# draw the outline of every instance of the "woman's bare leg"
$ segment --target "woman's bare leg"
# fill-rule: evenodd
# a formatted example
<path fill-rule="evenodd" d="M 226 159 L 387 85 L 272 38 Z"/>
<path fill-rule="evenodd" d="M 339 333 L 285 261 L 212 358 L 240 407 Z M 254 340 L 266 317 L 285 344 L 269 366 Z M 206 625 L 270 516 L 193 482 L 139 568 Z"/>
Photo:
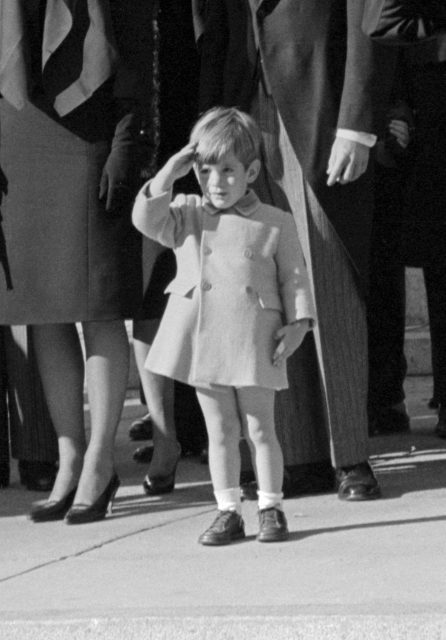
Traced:
<path fill-rule="evenodd" d="M 84 370 L 84 361 L 78 333 L 74 324 L 48 324 L 32 326 L 36 357 L 47 403 L 58 438 L 59 458 L 59 470 L 49 500 L 59 500 L 66 496 L 77 484 L 81 473 L 86 446 L 84 423 L 83 400 Z"/>
<path fill-rule="evenodd" d="M 92 322 L 83 323 L 83 329 L 86 353 L 86 377 L 90 410 L 91 434 L 86 453 L 75 502 L 88 505 L 92 504 L 105 489 L 114 472 L 114 446 L 116 431 L 121 417 L 128 382 L 129 364 L 129 345 L 124 320 Z"/>

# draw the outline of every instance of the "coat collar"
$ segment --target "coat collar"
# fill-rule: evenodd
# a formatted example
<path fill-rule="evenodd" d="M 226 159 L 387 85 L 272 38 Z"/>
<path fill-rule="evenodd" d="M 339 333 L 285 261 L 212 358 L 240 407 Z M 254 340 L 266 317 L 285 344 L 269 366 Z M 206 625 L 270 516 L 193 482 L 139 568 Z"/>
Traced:
<path fill-rule="evenodd" d="M 233 209 L 239 214 L 245 217 L 249 217 L 255 213 L 260 205 L 260 201 L 254 191 L 250 189 L 235 205 L 228 210 L 229 211 Z M 226 210 L 217 209 L 207 199 L 203 197 L 202 202 L 203 207 L 206 211 L 208 213 L 212 215 L 224 213 Z"/>

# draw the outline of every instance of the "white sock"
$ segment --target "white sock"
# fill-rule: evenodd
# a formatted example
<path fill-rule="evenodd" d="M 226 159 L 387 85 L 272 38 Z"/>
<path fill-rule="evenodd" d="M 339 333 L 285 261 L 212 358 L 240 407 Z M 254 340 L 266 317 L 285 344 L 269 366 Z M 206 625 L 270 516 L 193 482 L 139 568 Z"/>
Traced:
<path fill-rule="evenodd" d="M 238 487 L 228 489 L 213 491 L 217 502 L 217 506 L 220 511 L 234 511 L 241 514 L 241 501 L 240 488 Z"/>
<path fill-rule="evenodd" d="M 258 490 L 258 506 L 259 510 L 275 507 L 283 511 L 282 505 L 283 492 L 277 493 L 271 493 Z"/>

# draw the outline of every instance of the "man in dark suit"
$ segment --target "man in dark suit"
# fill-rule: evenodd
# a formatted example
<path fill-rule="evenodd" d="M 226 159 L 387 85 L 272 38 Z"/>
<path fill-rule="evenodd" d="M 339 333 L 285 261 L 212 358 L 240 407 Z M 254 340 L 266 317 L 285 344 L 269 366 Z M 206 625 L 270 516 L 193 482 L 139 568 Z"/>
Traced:
<path fill-rule="evenodd" d="M 318 314 L 318 326 L 289 364 L 290 390 L 277 396 L 278 435 L 284 449 L 291 494 L 302 491 L 303 471 L 318 471 L 327 477 L 335 466 L 339 499 L 364 500 L 379 497 L 380 489 L 367 459 L 367 355 L 364 298 L 372 207 L 371 177 L 367 171 L 370 147 L 374 144 L 372 117 L 373 47 L 361 31 L 363 0 L 334 0 L 322 3 L 311 0 L 209 0 L 202 45 L 201 105 L 203 109 L 215 104 L 236 105 L 251 112 L 257 120 L 264 134 L 266 172 L 256 187 L 262 199 L 292 212 L 299 232 L 311 278 Z M 308 489 L 327 488 L 326 483 Z"/>

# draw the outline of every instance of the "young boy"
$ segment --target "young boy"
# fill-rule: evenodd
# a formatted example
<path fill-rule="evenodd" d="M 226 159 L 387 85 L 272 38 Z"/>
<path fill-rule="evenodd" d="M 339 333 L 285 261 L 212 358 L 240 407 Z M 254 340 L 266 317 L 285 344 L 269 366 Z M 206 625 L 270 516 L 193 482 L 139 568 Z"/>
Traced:
<path fill-rule="evenodd" d="M 299 346 L 315 317 L 314 308 L 302 252 L 292 215 L 261 203 L 250 187 L 259 173 L 260 132 L 250 116 L 235 109 L 215 108 L 203 115 L 192 130 L 189 144 L 172 157 L 151 181 L 142 187 L 134 205 L 133 222 L 142 233 L 175 250 L 178 273 L 166 290 L 171 296 L 146 364 L 148 369 L 194 386 L 204 415 L 209 439 L 209 466 L 218 509 L 217 519 L 198 539 L 203 545 L 221 545 L 245 537 L 239 486 L 240 463 L 239 438 L 244 434 L 250 446 L 257 475 L 260 529 L 257 539 L 262 542 L 285 541 L 289 535 L 282 504 L 283 459 L 274 426 L 274 390 L 287 387 L 286 360 Z M 203 195 L 179 195 L 171 203 L 171 190 L 175 181 L 189 172 L 193 167 Z"/>

